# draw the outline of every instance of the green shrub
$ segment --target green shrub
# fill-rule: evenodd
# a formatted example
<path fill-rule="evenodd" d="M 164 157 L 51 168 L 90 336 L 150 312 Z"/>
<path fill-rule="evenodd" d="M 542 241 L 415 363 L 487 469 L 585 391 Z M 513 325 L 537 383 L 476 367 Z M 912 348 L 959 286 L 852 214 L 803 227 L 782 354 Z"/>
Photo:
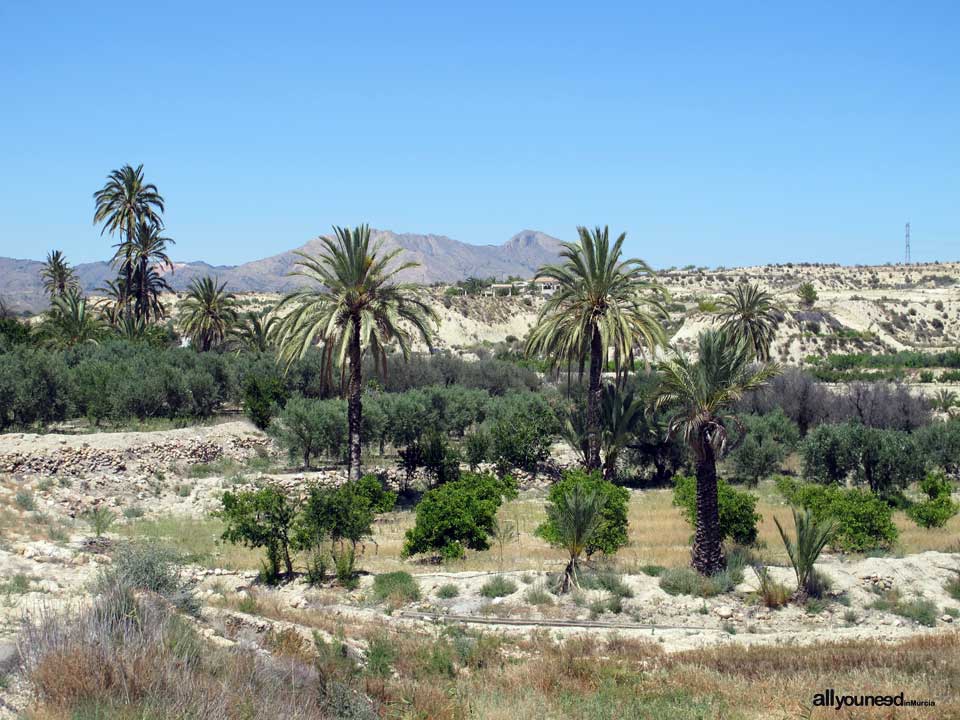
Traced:
<path fill-rule="evenodd" d="M 96 537 L 101 537 L 113 524 L 116 519 L 116 515 L 108 508 L 104 505 L 99 505 L 85 512 L 82 517 L 90 524 L 95 533 Z"/>
<path fill-rule="evenodd" d="M 450 583 L 439 586 L 436 594 L 439 599 L 451 599 L 459 596 L 459 589 L 457 585 Z"/>
<path fill-rule="evenodd" d="M 942 528 L 960 509 L 957 503 L 952 500 L 952 484 L 942 471 L 937 470 L 929 472 L 920 484 L 920 490 L 927 495 L 927 499 L 912 504 L 906 509 L 907 514 L 917 525 L 927 528 Z"/>
<path fill-rule="evenodd" d="M 111 565 L 101 570 L 96 580 L 96 593 L 103 594 L 115 588 L 126 590 L 145 590 L 159 594 L 181 609 L 191 614 L 198 614 L 200 605 L 194 593 L 195 583 L 185 578 L 182 557 L 174 549 L 156 542 L 136 542 L 120 545 L 114 550 Z"/>
<path fill-rule="evenodd" d="M 275 371 L 269 372 L 255 372 L 247 376 L 243 384 L 243 406 L 247 416 L 258 429 L 265 430 L 269 427 L 277 407 L 284 404 L 287 398 L 287 392 L 279 375 Z"/>
<path fill-rule="evenodd" d="M 267 564 L 264 570 L 265 579 L 272 582 L 280 576 L 282 561 L 287 575 L 292 575 L 293 569 L 290 550 L 294 519 L 297 513 L 299 503 L 292 501 L 280 487 L 269 486 L 259 490 L 234 493 L 229 491 L 223 494 L 221 509 L 214 514 L 222 519 L 226 526 L 221 539 L 254 548 L 263 547 L 267 553 Z"/>
<path fill-rule="evenodd" d="M 662 575 L 666 570 L 664 566 L 652 564 L 646 564 L 648 565 L 643 565 L 640 569 L 642 573 L 652 577 L 658 577 Z"/>
<path fill-rule="evenodd" d="M 628 543 L 628 513 L 629 492 L 625 489 L 605 480 L 599 472 L 589 473 L 579 469 L 565 470 L 561 480 L 551 485 L 547 497 L 547 502 L 556 505 L 577 486 L 588 493 L 595 493 L 602 499 L 601 519 L 591 535 L 585 549 L 587 556 L 600 552 L 606 555 L 612 555 Z M 561 544 L 558 529 L 550 517 L 535 530 L 535 534 L 554 545 Z"/>
<path fill-rule="evenodd" d="M 804 478 L 823 484 L 840 483 L 857 467 L 857 457 L 856 438 L 852 426 L 847 424 L 837 425 L 820 424 L 810 432 L 800 446 L 800 451 Z"/>
<path fill-rule="evenodd" d="M 955 571 L 955 575 L 946 582 L 944 587 L 947 593 L 955 600 L 960 601 L 960 571 Z"/>
<path fill-rule="evenodd" d="M 711 597 L 719 593 L 718 587 L 710 578 L 701 575 L 693 569 L 688 567 L 666 569 L 659 577 L 659 587 L 670 595 L 689 595 L 697 597 Z"/>
<path fill-rule="evenodd" d="M 493 417 L 490 427 L 491 444 L 490 457 L 497 465 L 498 472 L 502 475 L 516 468 L 535 473 L 539 464 L 548 457 L 552 440 L 559 428 L 554 411 L 540 394 L 525 393 L 507 397 L 492 407 Z"/>
<path fill-rule="evenodd" d="M 811 510 L 816 521 L 832 518 L 837 522 L 836 534 L 829 544 L 836 549 L 857 552 L 880 548 L 888 548 L 894 543 L 898 535 L 897 529 L 892 519 L 893 510 L 887 503 L 869 491 L 858 488 L 851 489 L 800 482 L 792 478 L 782 477 L 777 480 L 777 488 L 788 502 Z"/>
<path fill-rule="evenodd" d="M 721 536 L 724 540 L 728 538 L 741 545 L 750 545 L 756 541 L 760 516 L 755 510 L 757 499 L 751 492 L 734 490 L 724 479 L 718 478 L 718 500 Z M 674 493 L 673 504 L 681 509 L 691 526 L 696 524 L 696 478 L 692 476 L 678 475 L 674 477 Z"/>
<path fill-rule="evenodd" d="M 423 449 L 421 461 L 424 468 L 431 473 L 434 479 L 434 484 L 438 485 L 457 480 L 460 476 L 460 456 L 456 448 L 452 447 L 440 432 L 433 431 L 428 433 L 422 444 Z"/>
<path fill-rule="evenodd" d="M 338 459 L 343 457 L 346 449 L 347 433 L 346 403 L 341 400 L 315 400 L 298 397 L 288 401 L 269 429 L 271 436 L 275 438 L 280 445 L 286 449 L 292 461 L 301 459 L 305 468 L 310 468 L 312 460 L 323 453 L 331 458 Z"/>
<path fill-rule="evenodd" d="M 489 434 L 483 428 L 479 428 L 466 436 L 464 440 L 464 451 L 465 459 L 471 470 L 475 471 L 480 464 L 487 461 L 489 457 L 491 442 Z"/>
<path fill-rule="evenodd" d="M 903 489 L 924 476 L 926 461 L 920 446 L 912 434 L 896 430 L 884 430 L 854 425 L 851 430 L 858 462 L 855 470 L 856 480 L 867 485 L 872 491 L 884 496 Z"/>
<path fill-rule="evenodd" d="M 414 577 L 405 571 L 396 571 L 375 576 L 372 588 L 373 599 L 377 602 L 384 602 L 388 600 L 404 603 L 418 601 L 421 596 L 419 585 Z"/>
<path fill-rule="evenodd" d="M 932 466 L 938 467 L 953 475 L 960 474 L 960 420 L 955 419 L 945 422 L 933 422 L 917 430 L 915 434 L 923 453 Z"/>
<path fill-rule="evenodd" d="M 15 503 L 20 510 L 31 511 L 36 510 L 36 503 L 33 494 L 28 490 L 18 490 L 15 495 Z"/>
<path fill-rule="evenodd" d="M 760 479 L 777 471 L 789 451 L 795 446 L 799 439 L 799 429 L 783 412 L 781 408 L 764 415 L 747 415 L 742 418 L 745 436 L 729 455 L 737 476 L 756 484 Z"/>
<path fill-rule="evenodd" d="M 518 587 L 516 583 L 510 579 L 500 575 L 497 575 L 483 584 L 479 591 L 481 596 L 488 598 L 495 598 L 504 597 L 512 594 L 517 591 Z"/>
<path fill-rule="evenodd" d="M 489 548 L 489 536 L 493 530 L 497 511 L 505 497 L 514 497 L 516 493 L 515 483 L 509 476 L 501 480 L 489 475 L 466 474 L 459 480 L 447 483 L 426 492 L 417 507 L 414 527 L 407 531 L 403 551 L 404 557 L 424 553 L 435 553 L 447 559 L 455 559 L 463 556 L 466 549 L 485 550 Z"/>

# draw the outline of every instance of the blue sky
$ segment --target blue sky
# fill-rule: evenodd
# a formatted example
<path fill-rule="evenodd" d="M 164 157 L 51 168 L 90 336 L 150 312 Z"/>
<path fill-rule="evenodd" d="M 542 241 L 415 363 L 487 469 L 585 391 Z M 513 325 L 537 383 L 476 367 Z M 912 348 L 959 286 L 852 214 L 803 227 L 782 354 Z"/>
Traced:
<path fill-rule="evenodd" d="M 659 267 L 692 263 L 712 266 L 784 261 L 883 262 L 902 258 L 903 224 L 912 222 L 915 260 L 960 259 L 960 55 L 957 51 L 960 7 L 956 2 L 654 3 L 249 3 L 239 2 L 89 3 L 0 1 L 0 255 L 39 258 L 56 246 L 76 262 L 107 258 L 110 245 L 92 225 L 92 194 L 115 166 L 141 163 L 167 199 L 166 223 L 177 259 L 235 264 L 296 247 L 335 223 L 444 234 L 472 243 L 498 243 L 528 227 L 570 240 L 578 223 L 628 231 L 628 249 Z"/>

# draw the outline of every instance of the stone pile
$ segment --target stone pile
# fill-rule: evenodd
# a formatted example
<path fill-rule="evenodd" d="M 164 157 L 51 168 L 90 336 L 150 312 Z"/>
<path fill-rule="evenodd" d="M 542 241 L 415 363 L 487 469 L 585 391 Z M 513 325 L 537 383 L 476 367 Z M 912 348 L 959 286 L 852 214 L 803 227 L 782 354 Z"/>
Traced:
<path fill-rule="evenodd" d="M 862 582 L 875 592 L 881 593 L 889 591 L 894 588 L 894 578 L 888 576 L 874 575 L 866 575 L 861 578 Z"/>

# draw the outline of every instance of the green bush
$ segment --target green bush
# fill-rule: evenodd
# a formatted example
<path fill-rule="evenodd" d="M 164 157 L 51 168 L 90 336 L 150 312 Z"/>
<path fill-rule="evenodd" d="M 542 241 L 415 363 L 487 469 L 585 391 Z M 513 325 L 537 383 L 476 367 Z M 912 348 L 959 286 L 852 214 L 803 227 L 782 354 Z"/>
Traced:
<path fill-rule="evenodd" d="M 404 557 L 424 553 L 435 553 L 449 560 L 462 557 L 466 549 L 485 550 L 489 548 L 489 538 L 494 526 L 497 511 L 505 496 L 513 498 L 516 494 L 515 482 L 509 476 L 501 480 L 489 475 L 464 474 L 460 480 L 447 483 L 426 492 L 417 507 L 414 527 L 407 531 L 403 551 Z"/>
<path fill-rule="evenodd" d="M 920 484 L 920 490 L 927 495 L 927 499 L 912 504 L 906 509 L 907 514 L 917 525 L 927 528 L 942 528 L 960 509 L 957 503 L 952 500 L 952 483 L 941 470 L 929 472 Z"/>
<path fill-rule="evenodd" d="M 612 555 L 628 543 L 628 512 L 629 492 L 625 489 L 605 480 L 599 472 L 589 473 L 579 469 L 572 469 L 564 472 L 561 480 L 553 484 L 548 491 L 547 502 L 556 505 L 560 504 L 563 497 L 579 486 L 588 493 L 595 493 L 602 498 L 603 508 L 601 512 L 601 520 L 593 532 L 585 549 L 588 556 L 600 552 L 606 555 Z M 535 534 L 554 545 L 560 544 L 559 532 L 549 518 L 536 529 Z"/>
<path fill-rule="evenodd" d="M 536 472 L 538 464 L 548 458 L 551 443 L 559 428 L 555 414 L 542 395 L 531 393 L 524 393 L 505 398 L 492 406 L 491 411 L 494 417 L 490 426 L 491 445 L 490 457 L 496 464 L 501 475 L 517 468 L 532 472 Z"/>
<path fill-rule="evenodd" d="M 756 542 L 758 529 L 757 524 L 761 518 L 755 510 L 757 497 L 750 492 L 737 490 L 724 480 L 718 477 L 718 502 L 721 538 L 730 539 L 741 545 L 750 545 Z M 688 522 L 695 527 L 696 521 L 696 478 L 692 476 L 678 475 L 674 477 L 674 493 L 673 504 L 682 510 Z"/>
<path fill-rule="evenodd" d="M 482 585 L 479 592 L 481 596 L 488 598 L 496 598 L 508 596 L 516 592 L 518 585 L 513 581 L 498 574 Z"/>
<path fill-rule="evenodd" d="M 112 563 L 101 571 L 96 580 L 96 594 L 104 594 L 115 588 L 126 590 L 145 590 L 161 595 L 177 607 L 191 614 L 198 614 L 200 604 L 194 593 L 195 583 L 185 577 L 182 558 L 174 549 L 156 542 L 135 542 L 119 545 L 113 552 Z"/>
<path fill-rule="evenodd" d="M 714 596 L 732 590 L 732 577 L 725 572 L 712 577 L 705 577 L 689 567 L 666 569 L 659 577 L 659 587 L 670 595 L 688 595 L 705 598 Z"/>
<path fill-rule="evenodd" d="M 439 599 L 450 599 L 458 597 L 460 593 L 457 585 L 450 583 L 439 586 L 436 594 Z"/>
<path fill-rule="evenodd" d="M 488 432 L 481 428 L 478 429 L 465 436 L 464 443 L 464 449 L 465 459 L 471 470 L 475 471 L 480 464 L 488 460 L 490 451 L 491 440 Z"/>
<path fill-rule="evenodd" d="M 396 571 L 375 576 L 372 588 L 373 599 L 377 602 L 383 602 L 387 600 L 403 602 L 413 602 L 420 599 L 421 595 L 419 585 L 416 580 L 411 574 L 404 571 Z"/>
<path fill-rule="evenodd" d="M 856 470 L 856 480 L 867 485 L 871 490 L 880 494 L 887 495 L 903 489 L 924 476 L 926 461 L 920 446 L 914 437 L 906 432 L 895 430 L 883 430 L 854 425 L 851 430 L 858 459 Z"/>
<path fill-rule="evenodd" d="M 782 477 L 777 480 L 777 488 L 788 502 L 811 510 L 816 521 L 834 518 L 837 524 L 836 534 L 831 541 L 831 546 L 840 550 L 860 552 L 872 549 L 890 547 L 899 535 L 892 519 L 892 508 L 884 501 L 869 491 L 858 488 L 851 489 L 800 482 L 792 478 Z"/>
<path fill-rule="evenodd" d="M 460 476 L 460 456 L 458 451 L 448 443 L 445 437 L 439 432 L 433 431 L 428 433 L 422 445 L 423 449 L 421 459 L 422 465 L 433 476 L 435 486 L 457 480 Z"/>
<path fill-rule="evenodd" d="M 288 401 L 269 429 L 270 433 L 289 454 L 291 461 L 302 460 L 304 468 L 310 468 L 312 459 L 322 454 L 334 459 L 339 459 L 345 456 L 347 440 L 347 412 L 346 403 L 341 400 L 315 400 L 297 397 Z"/>
<path fill-rule="evenodd" d="M 243 407 L 248 417 L 255 426 L 262 430 L 266 430 L 269 426 L 277 407 L 284 404 L 287 398 L 287 394 L 281 378 L 276 372 L 256 372 L 247 376 L 243 383 Z"/>
<path fill-rule="evenodd" d="M 840 483 L 857 467 L 857 455 L 856 440 L 852 426 L 847 424 L 834 425 L 822 424 L 810 431 L 800 446 L 800 451 L 804 478 L 823 484 Z"/>
<path fill-rule="evenodd" d="M 297 514 L 298 503 L 291 500 L 280 487 L 269 486 L 258 490 L 235 493 L 227 491 L 223 496 L 221 509 L 215 513 L 226 525 L 222 539 L 254 548 L 263 547 L 267 553 L 267 564 L 264 570 L 265 579 L 272 582 L 280 576 L 282 562 L 287 575 L 292 575 L 293 569 L 290 551 L 294 520 Z"/>
<path fill-rule="evenodd" d="M 919 429 L 915 434 L 923 453 L 932 466 L 938 467 L 953 475 L 960 474 L 960 420 L 955 419 L 945 422 L 934 422 Z"/>
<path fill-rule="evenodd" d="M 799 439 L 799 431 L 796 425 L 786 417 L 781 408 L 764 415 L 747 415 L 742 418 L 745 436 L 736 446 L 729 456 L 737 475 L 755 484 L 761 479 L 779 470 L 781 464 L 789 451 L 795 447 Z"/>

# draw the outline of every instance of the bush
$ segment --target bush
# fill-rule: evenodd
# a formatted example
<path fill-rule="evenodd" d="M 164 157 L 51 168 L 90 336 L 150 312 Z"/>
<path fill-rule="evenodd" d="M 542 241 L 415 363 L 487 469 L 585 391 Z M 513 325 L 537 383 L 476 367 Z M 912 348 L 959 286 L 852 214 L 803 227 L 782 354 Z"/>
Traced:
<path fill-rule="evenodd" d="M 599 472 L 590 473 L 577 469 L 564 471 L 561 480 L 551 485 L 547 497 L 547 502 L 556 505 L 561 504 L 563 497 L 572 491 L 575 486 L 579 486 L 588 493 L 595 493 L 600 496 L 602 504 L 601 517 L 599 523 L 591 535 L 585 549 L 587 557 L 599 552 L 611 556 L 628 543 L 628 511 L 629 493 L 625 488 L 619 487 L 604 479 Z M 554 522 L 549 519 L 536 529 L 535 534 L 554 546 L 561 543 L 558 530 Z"/>
<path fill-rule="evenodd" d="M 373 599 L 377 602 L 384 602 L 388 600 L 392 602 L 404 603 L 418 601 L 421 596 L 419 585 L 416 580 L 410 573 L 403 571 L 396 571 L 375 576 L 372 588 Z"/>
<path fill-rule="evenodd" d="M 849 489 L 800 482 L 791 478 L 782 477 L 777 480 L 777 488 L 788 502 L 811 510 L 816 521 L 834 518 L 837 525 L 836 534 L 831 541 L 831 546 L 840 550 L 860 552 L 872 549 L 890 547 L 899 535 L 892 519 L 892 508 L 884 501 L 868 491 L 857 488 Z"/>
<path fill-rule="evenodd" d="M 517 591 L 517 586 L 515 582 L 502 576 L 498 575 L 484 583 L 479 592 L 481 596 L 488 598 L 495 598 L 504 597 L 512 594 Z"/>
<path fill-rule="evenodd" d="M 84 513 L 82 517 L 90 524 L 94 531 L 96 537 L 101 537 L 113 524 L 116 519 L 116 515 L 108 508 L 104 505 L 100 505 Z"/>
<path fill-rule="evenodd" d="M 515 468 L 536 472 L 539 463 L 548 457 L 552 440 L 559 428 L 554 412 L 540 394 L 526 393 L 504 399 L 493 407 L 494 418 L 490 428 L 491 443 L 490 458 L 495 462 L 501 475 Z"/>
<path fill-rule="evenodd" d="M 291 460 L 303 459 L 303 468 L 309 468 L 312 458 L 325 453 L 329 458 L 340 459 L 346 454 L 347 440 L 347 404 L 342 400 L 309 400 L 305 398 L 293 398 L 287 403 L 274 422 L 270 426 L 270 434 L 287 450 Z"/>
<path fill-rule="evenodd" d="M 248 417 L 258 429 L 265 430 L 269 427 L 277 406 L 285 403 L 287 396 L 282 380 L 275 372 L 256 372 L 247 376 L 243 384 L 243 407 Z"/>
<path fill-rule="evenodd" d="M 807 435 L 800 447 L 804 478 L 824 484 L 841 483 L 857 467 L 857 455 L 856 438 L 851 425 L 820 425 Z"/>
<path fill-rule="evenodd" d="M 924 476 L 926 461 L 919 445 L 914 438 L 906 432 L 895 430 L 884 430 L 854 425 L 851 431 L 859 461 L 856 470 L 856 481 L 867 484 L 871 490 L 879 494 L 888 495 L 903 489 Z"/>
<path fill-rule="evenodd" d="M 730 459 L 738 476 L 746 479 L 755 484 L 761 479 L 777 471 L 787 454 L 796 444 L 799 438 L 799 431 L 794 423 L 785 416 L 780 408 L 765 415 L 748 415 L 742 418 L 746 435 L 730 454 Z"/>
<path fill-rule="evenodd" d="M 157 593 L 182 610 L 194 615 L 199 612 L 200 603 L 194 594 L 195 583 L 186 579 L 183 573 L 183 560 L 175 550 L 155 542 L 138 542 L 119 545 L 113 553 L 112 564 L 101 571 L 96 580 L 95 591 L 102 595 L 118 588 L 123 591 L 142 590 Z"/>
<path fill-rule="evenodd" d="M 742 545 L 751 545 L 757 541 L 757 524 L 760 520 L 760 515 L 755 512 L 757 497 L 749 492 L 736 490 L 723 479 L 718 478 L 718 501 L 721 537 Z M 674 505 L 681 508 L 688 522 L 695 527 L 696 521 L 696 478 L 692 476 L 676 475 L 674 479 Z"/>
<path fill-rule="evenodd" d="M 942 468 L 945 472 L 955 475 L 960 474 L 960 420 L 955 419 L 945 422 L 934 422 L 919 429 L 915 434 L 924 455 L 933 466 Z"/>
<path fill-rule="evenodd" d="M 942 528 L 960 509 L 957 503 L 952 500 L 952 484 L 942 471 L 931 471 L 920 484 L 920 490 L 927 495 L 927 500 L 911 504 L 906 510 L 907 514 L 917 525 L 927 528 Z"/>
<path fill-rule="evenodd" d="M 724 591 L 712 578 L 701 575 L 693 569 L 688 567 L 666 569 L 659 577 L 659 587 L 670 595 L 689 595 L 697 597 L 712 597 Z"/>
<path fill-rule="evenodd" d="M 234 493 L 227 491 L 223 496 L 221 509 L 214 514 L 227 524 L 221 539 L 254 548 L 263 547 L 267 553 L 267 564 L 264 569 L 264 578 L 271 582 L 276 581 L 280 574 L 282 561 L 287 575 L 292 575 L 293 569 L 290 551 L 293 523 L 297 513 L 298 504 L 290 500 L 280 487 L 269 486 L 259 490 Z"/>
<path fill-rule="evenodd" d="M 450 599 L 458 597 L 460 593 L 457 585 L 450 583 L 439 586 L 436 594 L 439 599 Z"/>
<path fill-rule="evenodd" d="M 489 549 L 489 536 L 493 529 L 497 511 L 505 496 L 512 497 L 516 495 L 515 484 L 510 476 L 500 480 L 489 475 L 466 474 L 459 480 L 447 483 L 426 492 L 417 507 L 415 525 L 407 531 L 403 551 L 405 557 L 422 553 L 436 553 L 448 560 L 463 557 L 465 549 L 484 550 Z"/>
<path fill-rule="evenodd" d="M 489 456 L 491 443 L 490 434 L 481 428 L 478 429 L 465 436 L 464 447 L 465 459 L 471 470 L 475 471 L 480 464 L 487 461 Z"/>
<path fill-rule="evenodd" d="M 423 450 L 421 460 L 423 466 L 434 478 L 434 484 L 438 485 L 459 479 L 460 475 L 460 456 L 456 449 L 450 445 L 441 433 L 434 431 L 429 433 L 423 444 Z"/>

